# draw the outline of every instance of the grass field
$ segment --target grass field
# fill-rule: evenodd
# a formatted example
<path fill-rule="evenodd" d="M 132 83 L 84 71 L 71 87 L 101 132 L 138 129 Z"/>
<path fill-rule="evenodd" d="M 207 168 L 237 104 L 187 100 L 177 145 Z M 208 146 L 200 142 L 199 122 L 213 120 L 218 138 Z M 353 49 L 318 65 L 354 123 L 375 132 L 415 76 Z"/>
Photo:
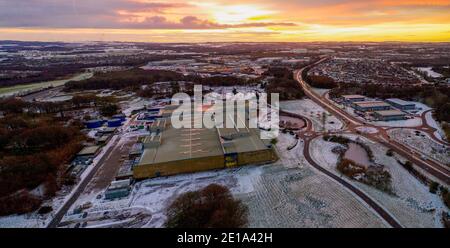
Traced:
<path fill-rule="evenodd" d="M 93 73 L 86 73 L 88 72 L 84 73 L 78 74 L 70 78 L 66 79 L 50 81 L 44 82 L 19 85 L 8 87 L 4 87 L 0 88 L 0 97 L 12 95 L 18 93 L 25 91 L 33 90 L 41 88 L 45 88 L 50 86 L 54 86 L 55 87 L 63 85 L 68 82 L 71 81 L 79 81 L 87 79 L 93 76 Z"/>

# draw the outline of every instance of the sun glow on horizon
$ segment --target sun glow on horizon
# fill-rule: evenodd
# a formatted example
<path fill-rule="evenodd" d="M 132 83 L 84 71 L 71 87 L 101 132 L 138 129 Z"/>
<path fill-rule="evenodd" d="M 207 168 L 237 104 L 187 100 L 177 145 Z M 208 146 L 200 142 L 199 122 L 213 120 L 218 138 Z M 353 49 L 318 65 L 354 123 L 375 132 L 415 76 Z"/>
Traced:
<path fill-rule="evenodd" d="M 170 0 L 165 1 L 141 0 L 116 0 L 112 2 L 106 1 L 101 7 L 87 0 L 78 0 L 77 11 L 68 11 L 63 3 L 58 10 L 58 3 L 49 10 L 45 4 L 38 4 L 27 9 L 8 2 L 12 8 L 3 14 L 0 9 L 0 39 L 71 41 L 103 40 L 164 42 L 179 42 L 181 33 L 184 41 L 189 42 L 220 41 L 260 41 L 264 42 L 277 41 L 395 41 L 433 41 L 450 42 L 450 0 L 421 1 L 415 0 L 372 0 L 363 4 L 358 1 L 317 0 L 313 1 L 300 0 L 283 3 L 272 0 L 209 0 L 205 2 Z"/>
<path fill-rule="evenodd" d="M 265 21 L 269 19 L 270 16 L 278 12 L 275 11 L 264 9 L 256 5 L 232 5 L 224 6 L 220 5 L 210 4 L 207 8 L 214 20 L 220 23 L 227 24 L 239 24 L 246 21 L 257 20 L 261 21 L 265 19 Z"/>

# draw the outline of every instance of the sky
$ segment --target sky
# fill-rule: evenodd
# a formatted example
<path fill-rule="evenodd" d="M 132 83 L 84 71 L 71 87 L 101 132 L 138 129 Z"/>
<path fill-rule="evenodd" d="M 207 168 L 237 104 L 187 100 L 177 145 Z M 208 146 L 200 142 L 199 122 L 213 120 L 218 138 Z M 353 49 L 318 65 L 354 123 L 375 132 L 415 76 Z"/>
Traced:
<path fill-rule="evenodd" d="M 450 0 L 271 0 L 206 0 L 198 1 L 166 0 L 0 0 L 0 40 L 69 41 L 128 41 L 151 42 L 226 42 L 231 41 L 254 42 L 297 42 L 320 41 L 375 41 L 450 42 Z"/>

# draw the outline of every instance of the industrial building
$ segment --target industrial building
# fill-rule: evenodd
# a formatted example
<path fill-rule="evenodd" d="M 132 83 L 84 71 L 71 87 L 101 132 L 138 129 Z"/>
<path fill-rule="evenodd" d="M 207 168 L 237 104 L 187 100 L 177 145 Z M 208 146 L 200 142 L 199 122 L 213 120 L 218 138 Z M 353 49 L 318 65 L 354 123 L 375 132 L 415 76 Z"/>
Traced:
<path fill-rule="evenodd" d="M 141 156 L 143 151 L 143 147 L 142 143 L 137 143 L 133 145 L 129 153 L 128 159 L 133 160 Z"/>
<path fill-rule="evenodd" d="M 162 117 L 161 112 L 164 109 L 161 107 L 151 107 L 147 106 L 145 109 L 145 112 L 141 113 L 138 117 L 137 119 L 139 120 L 152 121 L 163 118 Z"/>
<path fill-rule="evenodd" d="M 416 107 L 414 103 L 412 103 L 396 98 L 389 98 L 391 99 L 386 99 L 386 102 L 390 104 L 396 108 L 400 109 L 401 110 L 414 110 Z"/>
<path fill-rule="evenodd" d="M 98 154 L 100 150 L 100 146 L 86 146 L 88 147 L 84 147 L 77 155 L 77 157 L 93 157 Z"/>
<path fill-rule="evenodd" d="M 99 119 L 95 120 L 91 120 L 87 121 L 84 123 L 86 127 L 86 128 L 91 129 L 97 128 L 101 127 L 104 123 L 104 121 Z"/>
<path fill-rule="evenodd" d="M 118 128 L 114 127 L 106 127 L 98 130 L 96 135 L 100 136 L 105 135 L 109 135 L 113 134 L 116 130 Z"/>
<path fill-rule="evenodd" d="M 126 115 L 122 113 L 121 114 L 117 114 L 112 116 L 112 119 L 118 119 L 122 122 L 124 122 L 126 119 Z"/>
<path fill-rule="evenodd" d="M 403 112 L 398 110 L 385 110 L 381 111 L 375 111 L 374 113 L 374 117 L 378 120 L 383 121 L 387 121 L 402 120 L 406 119 L 406 113 Z"/>
<path fill-rule="evenodd" d="M 132 179 L 133 175 L 132 169 L 134 165 L 134 164 L 138 162 L 138 159 L 134 159 L 136 160 L 125 160 L 122 164 L 117 173 L 115 179 L 118 180 Z"/>
<path fill-rule="evenodd" d="M 119 127 L 123 124 L 122 123 L 121 119 L 111 119 L 107 121 L 108 128 L 109 127 Z"/>
<path fill-rule="evenodd" d="M 391 109 L 391 105 L 387 104 L 386 102 L 380 101 L 364 101 L 360 102 L 356 102 L 352 103 L 352 107 L 356 110 L 363 112 L 369 112 L 376 111 L 389 110 Z"/>
<path fill-rule="evenodd" d="M 121 198 L 128 196 L 131 190 L 131 183 L 130 179 L 124 179 L 126 180 L 113 181 L 110 185 L 105 192 L 105 199 L 110 200 Z"/>
<path fill-rule="evenodd" d="M 360 102 L 365 101 L 365 96 L 359 95 L 342 95 L 342 99 L 344 103 L 350 104 L 356 102 Z"/>
<path fill-rule="evenodd" d="M 138 163 L 133 167 L 133 178 L 140 179 L 210 170 L 234 167 L 250 164 L 258 164 L 269 163 L 277 160 L 277 156 L 272 147 L 269 140 L 264 140 L 260 139 L 259 129 L 254 129 L 248 128 L 248 118 L 242 120 L 235 115 L 233 128 L 173 128 L 169 118 L 156 122 L 150 128 L 152 133 L 143 140 L 143 152 Z M 176 109 L 172 106 L 168 106 L 163 111 L 167 117 Z M 230 116 L 224 115 L 224 121 L 228 118 L 234 119 Z M 191 118 L 193 124 L 196 118 Z"/>
<path fill-rule="evenodd" d="M 107 142 L 108 144 L 108 142 L 112 136 L 110 135 L 103 135 L 99 137 L 96 142 L 97 145 L 105 145 Z"/>

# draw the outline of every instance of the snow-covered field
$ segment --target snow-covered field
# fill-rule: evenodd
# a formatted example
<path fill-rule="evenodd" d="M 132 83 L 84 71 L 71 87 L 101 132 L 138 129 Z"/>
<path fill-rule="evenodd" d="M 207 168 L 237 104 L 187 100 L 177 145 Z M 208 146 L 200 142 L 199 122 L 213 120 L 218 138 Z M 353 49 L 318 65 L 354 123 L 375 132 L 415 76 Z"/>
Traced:
<path fill-rule="evenodd" d="M 203 90 L 211 90 L 216 93 L 222 95 L 222 97 L 225 97 L 228 93 L 230 98 L 231 97 L 233 96 L 231 95 L 235 89 L 238 93 L 246 94 L 249 93 L 255 93 L 256 90 L 263 91 L 263 89 L 261 89 L 255 85 L 256 86 L 225 86 L 215 87 L 207 86 L 203 86 Z"/>
<path fill-rule="evenodd" d="M 362 127 L 358 127 L 355 129 L 362 133 L 373 134 L 378 132 L 378 130 L 376 128 L 364 126 L 360 126 Z"/>
<path fill-rule="evenodd" d="M 311 167 L 306 161 L 303 155 L 304 144 L 301 140 L 294 149 L 287 151 L 286 147 L 292 144 L 292 137 L 283 133 L 279 138 L 278 149 L 281 159 L 273 166 L 265 166 L 260 180 L 255 187 L 253 194 L 249 194 L 246 202 L 250 209 L 250 227 L 385 227 L 385 223 L 369 209 L 343 187 Z"/>
<path fill-rule="evenodd" d="M 435 160 L 439 161 L 444 164 L 450 164 L 450 147 L 445 146 L 436 142 L 429 137 L 428 134 L 421 132 L 417 131 L 417 135 L 415 130 L 408 129 L 404 129 L 392 129 L 388 131 L 389 135 L 399 142 L 404 144 L 417 150 L 425 154 Z"/>
<path fill-rule="evenodd" d="M 323 167 L 329 169 L 327 170 L 333 171 L 337 174 L 339 173 L 336 168 L 336 163 L 337 165 L 339 155 L 335 153 L 332 152 L 332 149 L 336 147 L 343 147 L 343 146 L 337 143 L 324 141 L 321 137 L 319 137 L 311 142 L 310 150 L 311 156 L 317 163 Z"/>
<path fill-rule="evenodd" d="M 419 117 L 415 117 L 413 118 L 404 120 L 386 121 L 377 121 L 369 122 L 369 123 L 377 126 L 390 127 L 417 127 L 422 125 L 422 119 Z"/>
<path fill-rule="evenodd" d="M 313 88 L 312 89 L 314 92 L 320 94 L 318 95 L 323 95 L 330 91 L 330 89 L 329 89 Z"/>
<path fill-rule="evenodd" d="M 250 166 L 234 169 L 225 170 L 214 172 L 209 172 L 190 174 L 144 181 L 137 184 L 135 189 L 138 189 L 133 196 L 130 205 L 143 206 L 150 210 L 153 215 L 152 221 L 145 226 L 150 227 L 161 227 L 165 220 L 165 211 L 171 202 L 179 195 L 186 192 L 198 190 L 210 184 L 215 183 L 228 187 L 234 195 L 239 196 L 243 194 L 247 194 L 254 191 L 253 180 L 258 180 L 261 173 L 261 167 L 256 167 Z"/>
<path fill-rule="evenodd" d="M 413 103 L 417 106 L 416 107 L 417 111 L 416 114 L 420 115 L 426 111 L 430 110 L 431 108 L 424 104 L 420 102 L 410 101 L 408 101 L 406 102 Z"/>
<path fill-rule="evenodd" d="M 313 123 L 314 130 L 322 131 L 324 128 L 322 124 L 323 122 L 323 114 L 325 111 L 325 130 L 332 131 L 341 129 L 343 125 L 341 121 L 332 115 L 331 115 L 321 107 L 309 99 L 301 99 L 303 100 L 298 100 L 284 101 L 280 102 L 280 109 L 297 114 L 299 114 L 310 119 Z"/>
<path fill-rule="evenodd" d="M 427 186 L 425 186 L 403 168 L 396 160 L 405 161 L 402 157 L 390 157 L 385 155 L 387 150 L 385 147 L 373 143 L 360 136 L 354 135 L 344 135 L 355 140 L 359 136 L 361 141 L 368 145 L 372 150 L 374 154 L 374 158 L 376 163 L 385 165 L 385 167 L 390 173 L 392 177 L 392 186 L 396 195 L 390 195 L 367 185 L 351 180 L 345 179 L 362 190 L 384 207 L 388 211 L 404 226 L 409 227 L 442 227 L 440 220 L 442 210 L 449 211 L 438 196 L 430 193 Z M 337 155 L 331 151 L 334 147 L 340 145 L 325 141 L 320 137 L 311 142 L 311 155 L 318 163 L 327 168 L 336 175 L 340 175 L 336 168 Z"/>
<path fill-rule="evenodd" d="M 72 189 L 71 187 L 64 187 L 59 191 L 57 192 L 56 196 L 52 199 L 44 201 L 42 205 L 49 206 L 53 207 L 53 211 L 47 214 L 40 215 L 35 211 L 30 213 L 19 215 L 14 215 L 4 216 L 0 217 L 0 228 L 41 228 L 45 227 L 50 222 L 53 215 L 60 206 L 67 200 L 70 193 Z"/>
<path fill-rule="evenodd" d="M 437 78 L 442 77 L 444 76 L 432 70 L 432 67 L 416 67 L 418 68 L 414 68 L 421 72 L 425 72 L 428 76 L 428 77 Z"/>
<path fill-rule="evenodd" d="M 140 207 L 130 207 L 116 210 L 112 209 L 108 211 L 93 211 L 88 213 L 84 213 L 71 215 L 65 218 L 63 222 L 59 225 L 64 228 L 84 227 L 89 228 L 134 228 L 141 227 L 143 222 L 144 223 L 148 222 L 152 217 L 151 213 L 147 209 Z"/>
<path fill-rule="evenodd" d="M 252 180 L 259 177 L 261 171 L 261 167 L 255 166 L 248 166 L 239 168 L 181 175 L 144 180 L 135 184 L 132 192 L 129 197 L 112 201 L 104 199 L 103 192 L 97 192 L 87 195 L 82 196 L 77 202 L 81 204 L 89 202 L 92 203 L 92 207 L 86 210 L 89 214 L 93 213 L 117 211 L 118 215 L 122 210 L 126 210 L 132 207 L 138 207 L 144 209 L 152 216 L 149 220 L 145 218 L 146 222 L 139 223 L 141 227 L 162 227 L 166 219 L 165 215 L 165 211 L 171 202 L 179 195 L 186 192 L 198 190 L 210 184 L 215 183 L 228 187 L 233 194 L 238 196 L 244 194 L 254 191 Z M 77 222 L 76 220 L 80 218 L 80 215 L 69 215 L 64 218 L 63 222 Z M 110 216 L 111 220 L 116 217 Z M 102 197 L 98 198 L 99 194 Z"/>
<path fill-rule="evenodd" d="M 446 137 L 445 133 L 442 128 L 440 124 L 432 117 L 432 113 L 431 112 L 427 112 L 425 116 L 426 121 L 429 126 L 435 128 L 436 130 L 434 134 L 436 137 L 442 140 L 444 140 L 444 137 Z"/>
<path fill-rule="evenodd" d="M 134 110 L 138 110 L 144 108 L 148 103 L 149 105 L 150 101 L 137 97 L 123 106 L 123 112 L 126 116 L 130 116 L 131 114 Z"/>

